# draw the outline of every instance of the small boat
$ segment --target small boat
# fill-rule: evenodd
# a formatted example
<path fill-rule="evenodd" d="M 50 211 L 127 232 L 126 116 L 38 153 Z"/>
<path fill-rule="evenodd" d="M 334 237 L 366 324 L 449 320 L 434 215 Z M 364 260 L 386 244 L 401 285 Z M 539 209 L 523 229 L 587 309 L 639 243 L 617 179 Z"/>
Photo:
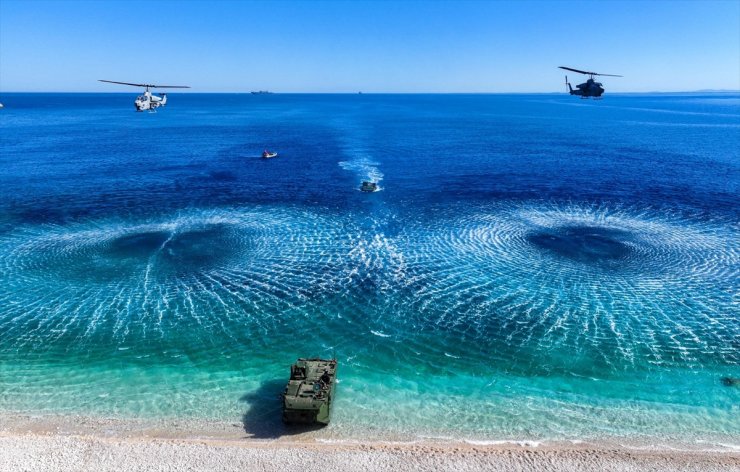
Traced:
<path fill-rule="evenodd" d="M 337 364 L 337 359 L 300 358 L 290 368 L 290 379 L 282 395 L 282 419 L 285 424 L 328 424 L 330 420 L 331 407 L 334 394 Z"/>
<path fill-rule="evenodd" d="M 377 191 L 378 187 L 377 183 L 369 181 L 363 181 L 361 186 L 360 189 L 362 192 L 373 192 Z"/>
<path fill-rule="evenodd" d="M 264 159 L 268 159 L 273 158 L 278 156 L 278 153 L 276 152 L 271 152 L 267 150 L 264 150 L 262 154 L 262 158 Z"/>

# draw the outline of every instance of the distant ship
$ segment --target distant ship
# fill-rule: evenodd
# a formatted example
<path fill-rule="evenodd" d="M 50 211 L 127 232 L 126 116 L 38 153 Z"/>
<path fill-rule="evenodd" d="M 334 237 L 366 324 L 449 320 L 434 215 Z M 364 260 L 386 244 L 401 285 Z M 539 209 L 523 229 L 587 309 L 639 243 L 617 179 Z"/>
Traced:
<path fill-rule="evenodd" d="M 257 95 L 262 94 L 272 94 L 272 92 L 264 90 L 261 90 L 257 91 L 251 91 L 251 94 Z"/>

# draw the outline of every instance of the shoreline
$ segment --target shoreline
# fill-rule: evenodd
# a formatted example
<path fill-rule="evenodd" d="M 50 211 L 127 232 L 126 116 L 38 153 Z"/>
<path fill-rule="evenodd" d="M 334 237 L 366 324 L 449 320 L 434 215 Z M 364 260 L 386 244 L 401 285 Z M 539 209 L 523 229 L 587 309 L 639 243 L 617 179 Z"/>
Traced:
<path fill-rule="evenodd" d="M 70 437 L 96 437 L 110 439 L 137 439 L 199 441 L 203 440 L 265 444 L 367 445 L 396 446 L 430 445 L 532 448 L 587 447 L 641 451 L 667 451 L 721 453 L 740 453 L 740 440 L 731 436 L 706 439 L 692 438 L 671 438 L 646 435 L 569 438 L 474 437 L 469 435 L 429 434 L 375 430 L 349 436 L 344 436 L 328 427 L 306 426 L 284 426 L 278 418 L 273 421 L 262 421 L 257 424 L 248 424 L 244 421 L 212 420 L 186 417 L 136 418 L 126 418 L 73 414 L 60 414 L 5 412 L 0 411 L 0 437 L 28 435 Z"/>
<path fill-rule="evenodd" d="M 623 441 L 619 438 L 590 441 L 566 440 L 561 441 L 471 440 L 423 437 L 414 440 L 325 438 L 314 429 L 272 438 L 250 438 L 242 424 L 221 422 L 128 420 L 88 417 L 0 414 L 0 471 L 27 470 L 248 470 L 283 471 L 289 468 L 320 464 L 322 471 L 359 470 L 553 470 L 621 470 L 740 471 L 740 448 L 735 445 L 679 448 L 671 443 L 647 445 L 641 440 Z"/>

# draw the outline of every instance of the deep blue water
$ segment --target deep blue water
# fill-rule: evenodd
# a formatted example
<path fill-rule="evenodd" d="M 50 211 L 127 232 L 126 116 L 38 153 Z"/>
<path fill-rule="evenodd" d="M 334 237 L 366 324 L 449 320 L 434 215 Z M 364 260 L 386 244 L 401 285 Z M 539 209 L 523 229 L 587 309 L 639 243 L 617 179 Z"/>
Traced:
<path fill-rule="evenodd" d="M 130 94 L 3 94 L 0 127 L 0 409 L 10 411 L 115 415 L 125 417 L 172 416 L 235 420 L 247 411 L 247 423 L 270 422 L 273 396 L 296 356 L 336 354 L 340 361 L 340 395 L 328 435 L 361 436 L 377 428 L 404 435 L 449 435 L 472 438 L 570 438 L 641 435 L 698 439 L 737 437 L 740 389 L 723 385 L 722 377 L 740 377 L 739 276 L 740 95 L 609 95 L 597 102 L 561 95 L 301 95 L 171 94 L 169 105 L 156 113 L 135 113 Z M 377 181 L 381 190 L 369 195 L 358 190 L 363 179 Z M 278 159 L 259 159 L 265 147 L 280 152 Z"/>

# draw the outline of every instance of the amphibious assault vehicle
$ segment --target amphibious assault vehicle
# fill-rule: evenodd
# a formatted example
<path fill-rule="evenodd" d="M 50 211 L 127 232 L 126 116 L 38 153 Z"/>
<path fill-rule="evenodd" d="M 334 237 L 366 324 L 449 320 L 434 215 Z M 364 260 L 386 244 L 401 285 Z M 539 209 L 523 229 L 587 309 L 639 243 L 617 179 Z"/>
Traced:
<path fill-rule="evenodd" d="M 291 367 L 290 379 L 282 396 L 283 406 L 283 422 L 287 424 L 328 424 L 330 420 L 331 405 L 333 401 L 337 366 L 336 359 L 327 360 L 316 358 L 309 359 L 300 357 Z"/>
<path fill-rule="evenodd" d="M 369 181 L 363 181 L 361 185 L 360 190 L 363 192 L 373 192 L 377 191 L 378 187 L 377 183 Z"/>

